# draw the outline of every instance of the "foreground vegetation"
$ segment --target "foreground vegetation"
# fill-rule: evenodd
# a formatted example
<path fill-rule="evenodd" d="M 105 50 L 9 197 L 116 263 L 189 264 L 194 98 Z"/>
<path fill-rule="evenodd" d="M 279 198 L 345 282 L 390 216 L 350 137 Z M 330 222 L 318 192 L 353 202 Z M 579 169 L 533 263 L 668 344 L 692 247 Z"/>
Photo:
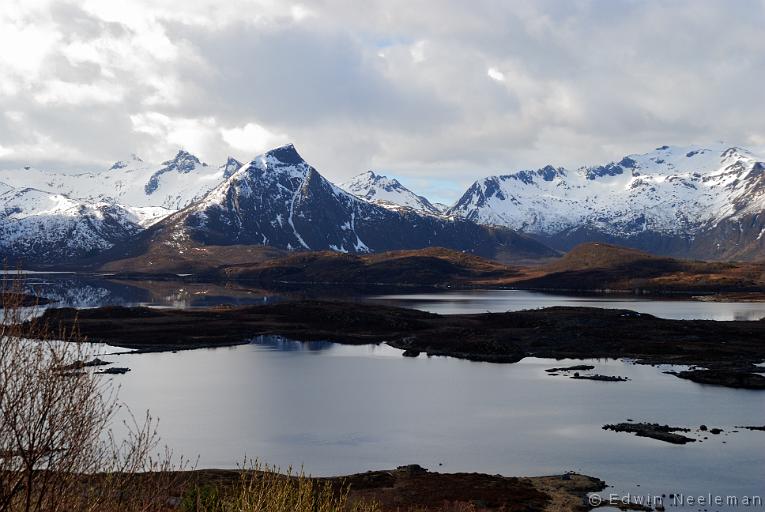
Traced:
<path fill-rule="evenodd" d="M 355 512 L 378 512 L 382 509 L 376 502 L 365 500 L 351 500 L 350 495 L 350 487 L 341 480 L 319 480 L 310 478 L 301 472 L 295 475 L 289 469 L 285 475 L 276 468 L 254 461 L 247 465 L 247 470 L 233 471 L 203 471 L 194 473 L 183 487 L 182 496 L 179 501 L 171 500 L 182 512 L 326 512 L 336 511 Z"/>

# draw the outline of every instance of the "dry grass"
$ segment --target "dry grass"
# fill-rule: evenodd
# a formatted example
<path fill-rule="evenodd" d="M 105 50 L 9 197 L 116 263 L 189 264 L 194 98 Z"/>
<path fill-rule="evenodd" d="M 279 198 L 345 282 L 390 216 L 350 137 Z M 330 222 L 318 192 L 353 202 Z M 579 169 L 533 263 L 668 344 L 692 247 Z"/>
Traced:
<path fill-rule="evenodd" d="M 187 491 L 181 503 L 181 509 L 185 512 L 380 512 L 380 506 L 373 501 L 363 500 L 353 500 L 349 498 L 350 488 L 334 481 L 311 479 L 302 472 L 295 474 L 289 469 L 285 475 L 276 468 L 253 461 L 241 475 L 239 481 L 230 486 L 220 485 L 198 485 Z"/>

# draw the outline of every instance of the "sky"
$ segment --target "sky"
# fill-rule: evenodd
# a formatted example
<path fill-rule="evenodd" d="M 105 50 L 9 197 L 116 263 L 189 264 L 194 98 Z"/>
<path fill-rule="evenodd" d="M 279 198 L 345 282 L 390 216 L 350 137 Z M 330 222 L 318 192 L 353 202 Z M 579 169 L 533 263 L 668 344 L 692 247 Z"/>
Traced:
<path fill-rule="evenodd" d="M 29 166 L 84 171 L 106 167 L 131 153 L 157 163 L 170 158 L 182 147 L 212 165 L 221 165 L 229 154 L 245 161 L 270 148 L 292 141 L 306 160 L 336 183 L 371 168 L 393 177 L 435 201 L 452 202 L 477 177 L 550 164 L 568 167 L 603 163 L 666 144 L 704 144 L 721 140 L 753 149 L 765 148 L 765 38 L 765 0 L 708 1 L 702 0 L 539 0 L 532 2 L 493 0 L 322 0 L 292 3 L 287 0 L 79 0 L 3 0 L 0 4 L 0 168 Z"/>

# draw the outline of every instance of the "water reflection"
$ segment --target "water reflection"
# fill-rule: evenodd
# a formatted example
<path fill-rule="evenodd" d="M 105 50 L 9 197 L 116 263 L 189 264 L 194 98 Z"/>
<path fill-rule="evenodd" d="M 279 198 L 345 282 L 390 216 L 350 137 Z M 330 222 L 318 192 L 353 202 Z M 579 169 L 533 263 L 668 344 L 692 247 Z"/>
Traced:
<path fill-rule="evenodd" d="M 765 425 L 765 394 L 696 384 L 661 373 L 669 367 L 653 367 L 612 360 L 560 361 L 531 358 L 509 365 L 470 362 L 442 357 L 406 358 L 388 345 L 344 346 L 323 342 L 303 344 L 279 337 L 260 337 L 252 345 L 166 354 L 129 354 L 112 357 L 117 365 L 132 367 L 132 373 L 114 378 L 122 387 L 122 396 L 135 412 L 149 409 L 159 417 L 163 440 L 180 453 L 200 457 L 200 467 L 233 467 L 246 454 L 283 466 L 302 467 L 316 475 L 340 474 L 417 463 L 435 470 L 535 475 L 574 470 L 604 478 L 620 493 L 752 494 L 762 491 L 762 475 L 765 470 L 765 433 L 745 431 L 733 432 L 735 425 Z M 719 436 L 692 433 L 699 441 L 681 447 L 600 428 L 605 424 L 630 419 L 698 428 L 702 424 L 725 429 Z M 550 376 L 544 369 L 582 363 L 594 364 L 597 373 L 627 376 L 631 381 L 615 383 L 572 380 L 562 375 Z"/>
<path fill-rule="evenodd" d="M 674 300 L 649 298 L 638 296 L 572 296 L 515 290 L 471 290 L 410 294 L 392 294 L 371 296 L 366 299 L 383 304 L 417 309 L 442 314 L 477 313 L 514 311 L 558 306 L 613 308 L 630 310 L 653 315 L 661 318 L 678 319 L 741 320 L 751 321 L 765 318 L 765 302 L 710 302 L 690 300 Z"/>
<path fill-rule="evenodd" d="M 213 283 L 197 281 L 191 276 L 185 278 L 156 280 L 119 280 L 102 275 L 42 274 L 28 274 L 23 277 L 27 292 L 52 299 L 56 307 L 74 307 L 87 308 L 107 305 L 185 308 L 208 307 L 222 305 L 246 305 L 270 303 L 287 299 L 321 299 L 334 298 L 360 300 L 445 314 L 499 312 L 559 306 L 593 307 L 626 309 L 670 319 L 756 320 L 765 318 L 765 302 L 709 302 L 689 300 L 652 299 L 639 296 L 574 296 L 515 290 L 411 291 L 383 294 L 374 289 L 352 289 L 332 287 L 269 290 L 240 283 Z"/>
<path fill-rule="evenodd" d="M 300 351 L 307 352 L 317 352 L 332 349 L 338 345 L 328 341 L 320 341 L 302 342 L 285 338 L 281 336 L 258 336 L 252 339 L 251 343 L 256 346 L 263 349 L 286 352 Z"/>

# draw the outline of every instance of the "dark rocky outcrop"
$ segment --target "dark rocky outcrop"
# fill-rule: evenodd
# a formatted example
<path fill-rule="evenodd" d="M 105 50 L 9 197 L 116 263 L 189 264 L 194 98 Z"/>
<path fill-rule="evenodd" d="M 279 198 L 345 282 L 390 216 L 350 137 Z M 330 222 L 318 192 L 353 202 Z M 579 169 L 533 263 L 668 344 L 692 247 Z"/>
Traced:
<path fill-rule="evenodd" d="M 673 444 L 686 444 L 697 440 L 677 433 L 678 432 L 690 432 L 689 428 L 675 427 L 653 423 L 619 423 L 617 424 L 608 424 L 601 427 L 605 430 L 609 430 L 617 432 L 623 432 L 632 433 L 639 437 L 646 437 Z"/>

